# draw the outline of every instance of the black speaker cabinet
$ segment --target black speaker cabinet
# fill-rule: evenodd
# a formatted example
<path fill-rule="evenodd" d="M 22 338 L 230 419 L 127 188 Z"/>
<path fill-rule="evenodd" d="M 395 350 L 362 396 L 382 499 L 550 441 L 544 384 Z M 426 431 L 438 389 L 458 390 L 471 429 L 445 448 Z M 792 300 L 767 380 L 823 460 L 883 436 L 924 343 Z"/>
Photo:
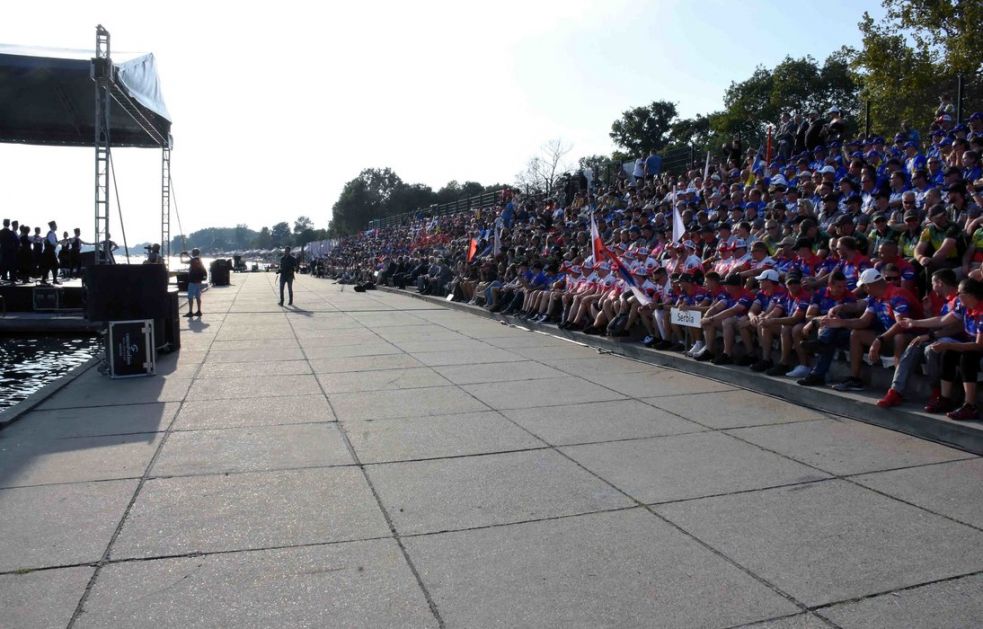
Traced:
<path fill-rule="evenodd" d="M 180 350 L 180 305 L 178 293 L 175 289 L 168 292 L 168 305 L 169 309 L 168 316 L 161 319 L 155 320 L 156 326 L 155 325 L 157 349 L 161 352 L 166 353 Z"/>
<path fill-rule="evenodd" d="M 87 306 L 87 318 L 91 321 L 113 321 L 143 319 L 163 319 L 170 315 L 168 299 L 168 281 L 167 270 L 164 265 L 148 264 L 120 265 L 97 265 L 86 268 Z"/>

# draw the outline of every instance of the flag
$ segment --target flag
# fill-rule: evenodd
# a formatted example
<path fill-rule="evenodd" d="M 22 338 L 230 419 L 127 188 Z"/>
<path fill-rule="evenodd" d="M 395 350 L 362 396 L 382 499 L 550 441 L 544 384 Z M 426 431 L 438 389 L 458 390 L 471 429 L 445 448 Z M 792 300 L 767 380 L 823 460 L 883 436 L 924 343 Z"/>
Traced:
<path fill-rule="evenodd" d="M 501 251 L 502 220 L 500 216 L 495 222 L 494 236 L 493 253 L 494 256 L 498 256 Z"/>
<path fill-rule="evenodd" d="M 765 156 L 765 164 L 771 164 L 772 148 L 772 140 L 773 126 L 769 125 L 767 129 L 766 149 Z"/>
<path fill-rule="evenodd" d="M 673 210 L 673 243 L 681 242 L 685 234 L 685 228 L 681 214 L 677 206 L 674 203 Z"/>
<path fill-rule="evenodd" d="M 473 259 L 477 251 L 478 242 L 476 238 L 469 239 L 470 240 L 467 252 L 467 263 L 470 263 Z"/>
<path fill-rule="evenodd" d="M 603 242 L 598 239 L 597 246 L 597 251 L 599 255 L 606 256 L 610 261 L 613 269 L 618 275 L 629 287 L 641 305 L 647 305 L 651 303 L 651 298 L 638 286 L 630 272 L 617 256 L 608 251 Z M 595 264 L 597 263 L 595 258 Z"/>
<path fill-rule="evenodd" d="M 593 212 L 591 214 L 591 234 L 592 254 L 593 264 L 595 265 L 604 259 L 604 255 L 611 257 L 610 253 L 608 253 L 599 232 Z"/>
<path fill-rule="evenodd" d="M 707 151 L 707 155 L 706 160 L 703 177 L 704 182 L 706 181 L 709 175 L 710 157 L 710 151 Z"/>

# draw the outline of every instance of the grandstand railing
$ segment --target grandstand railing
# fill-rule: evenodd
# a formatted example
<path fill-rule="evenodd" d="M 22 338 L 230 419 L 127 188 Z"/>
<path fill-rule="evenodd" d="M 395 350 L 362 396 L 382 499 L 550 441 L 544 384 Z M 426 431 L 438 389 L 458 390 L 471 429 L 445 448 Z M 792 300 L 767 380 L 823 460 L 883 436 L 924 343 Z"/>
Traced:
<path fill-rule="evenodd" d="M 501 200 L 505 188 L 459 198 L 454 201 L 442 204 L 434 204 L 424 208 L 420 208 L 414 211 L 397 214 L 370 221 L 368 227 L 370 229 L 389 227 L 399 225 L 408 219 L 413 219 L 424 216 L 431 217 L 447 215 L 473 209 L 488 207 L 498 204 Z"/>

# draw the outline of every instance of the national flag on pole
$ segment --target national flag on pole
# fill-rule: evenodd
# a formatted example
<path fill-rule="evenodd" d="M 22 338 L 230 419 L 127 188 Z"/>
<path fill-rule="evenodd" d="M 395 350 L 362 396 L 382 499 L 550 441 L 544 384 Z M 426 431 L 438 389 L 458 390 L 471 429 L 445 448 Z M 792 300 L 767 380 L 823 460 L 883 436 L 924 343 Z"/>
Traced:
<path fill-rule="evenodd" d="M 599 233 L 595 218 L 593 213 L 591 213 L 591 238 L 593 263 L 596 265 L 603 260 L 605 255 L 612 257 L 610 253 L 607 250 Z"/>
<path fill-rule="evenodd" d="M 677 206 L 674 203 L 673 210 L 673 243 L 681 242 L 685 234 L 685 228 L 681 214 Z"/>
<path fill-rule="evenodd" d="M 612 268 L 618 275 L 629 287 L 641 305 L 648 305 L 653 300 L 639 287 L 631 273 L 618 257 L 612 254 L 605 246 L 602 241 L 598 240 L 597 245 L 599 254 L 607 257 L 610 261 Z"/>
<path fill-rule="evenodd" d="M 471 263 L 474 257 L 477 251 L 478 243 L 476 238 L 469 239 L 470 240 L 467 252 L 467 263 Z"/>

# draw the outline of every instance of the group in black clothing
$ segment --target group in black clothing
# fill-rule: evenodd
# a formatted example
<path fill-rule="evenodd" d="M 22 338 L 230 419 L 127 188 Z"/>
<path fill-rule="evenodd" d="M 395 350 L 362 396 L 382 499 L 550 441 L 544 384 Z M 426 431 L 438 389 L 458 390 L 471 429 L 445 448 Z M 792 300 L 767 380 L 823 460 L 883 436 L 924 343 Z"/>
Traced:
<path fill-rule="evenodd" d="M 0 229 L 0 281 L 28 284 L 35 278 L 40 278 L 41 285 L 47 285 L 49 273 L 53 284 L 59 284 L 59 269 L 61 269 L 61 277 L 79 277 L 81 273 L 81 246 L 80 229 L 76 227 L 72 238 L 65 231 L 62 238 L 58 239 L 56 221 L 48 222 L 49 231 L 42 237 L 40 227 L 35 227 L 33 236 L 28 225 L 19 225 L 17 220 L 3 219 L 3 225 Z"/>

